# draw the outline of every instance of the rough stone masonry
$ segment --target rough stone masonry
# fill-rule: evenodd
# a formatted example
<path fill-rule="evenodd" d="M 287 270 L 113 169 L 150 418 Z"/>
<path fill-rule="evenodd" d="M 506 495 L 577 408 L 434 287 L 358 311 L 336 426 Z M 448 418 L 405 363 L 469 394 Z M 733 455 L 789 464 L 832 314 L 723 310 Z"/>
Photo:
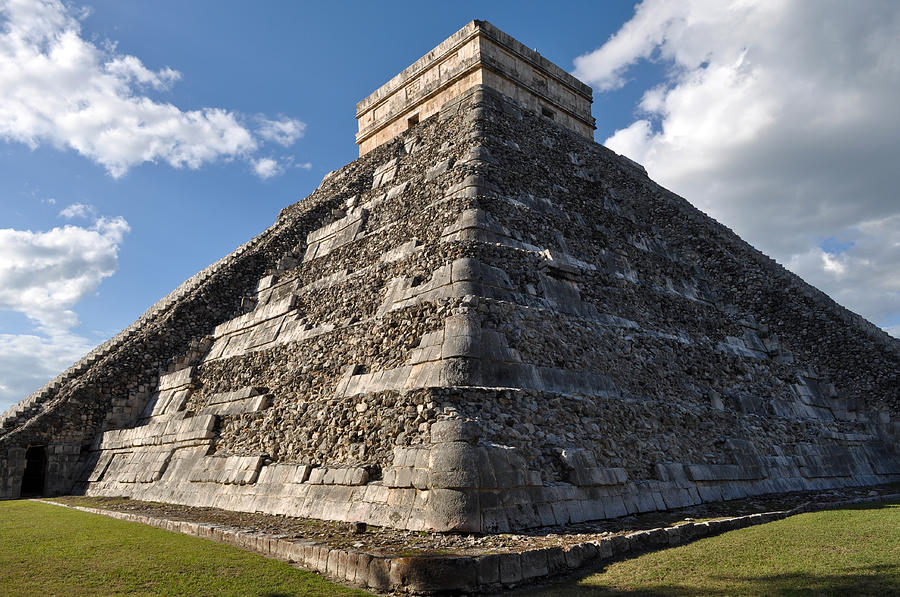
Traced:
<path fill-rule="evenodd" d="M 284 209 L 272 227 L 180 286 L 115 338 L 104 344 L 0 418 L 0 497 L 74 492 L 374 524 L 406 529 L 489 533 L 606 518 L 767 493 L 881 483 L 900 479 L 900 343 L 811 287 L 680 198 L 650 181 L 642 167 L 590 140 L 590 90 L 485 21 L 474 21 L 359 105 L 362 157 L 326 177 L 314 194 Z"/>

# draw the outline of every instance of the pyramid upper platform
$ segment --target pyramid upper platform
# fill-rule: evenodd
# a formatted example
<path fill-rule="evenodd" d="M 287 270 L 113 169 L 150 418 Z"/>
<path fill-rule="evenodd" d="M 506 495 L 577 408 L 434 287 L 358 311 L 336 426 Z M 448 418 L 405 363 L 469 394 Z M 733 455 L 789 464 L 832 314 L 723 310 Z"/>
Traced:
<path fill-rule="evenodd" d="M 356 139 L 361 155 L 395 137 L 412 126 L 438 112 L 442 106 L 473 87 L 482 86 L 499 91 L 518 105 L 542 115 L 587 138 L 592 138 L 596 123 L 591 115 L 592 89 L 539 54 L 485 21 L 473 20 L 356 105 L 359 130 Z"/>

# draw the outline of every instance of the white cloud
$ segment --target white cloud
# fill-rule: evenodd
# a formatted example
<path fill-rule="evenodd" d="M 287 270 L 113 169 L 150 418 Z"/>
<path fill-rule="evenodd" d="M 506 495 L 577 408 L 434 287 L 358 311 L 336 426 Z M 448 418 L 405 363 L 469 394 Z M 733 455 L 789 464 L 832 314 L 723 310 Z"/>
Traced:
<path fill-rule="evenodd" d="M 270 120 L 263 117 L 258 117 L 260 124 L 258 128 L 258 133 L 262 138 L 279 144 L 283 146 L 289 146 L 303 136 L 306 127 L 305 123 L 298 120 L 285 117 L 278 120 Z"/>
<path fill-rule="evenodd" d="M 133 81 L 143 85 L 148 85 L 160 90 L 169 88 L 173 83 L 181 78 L 181 73 L 168 67 L 156 72 L 150 71 L 134 56 L 126 55 L 116 57 L 105 64 L 105 70 L 120 79 L 126 81 Z"/>
<path fill-rule="evenodd" d="M 130 227 L 122 217 L 109 218 L 99 217 L 88 227 L 68 225 L 41 232 L 0 228 L 0 309 L 22 313 L 32 321 L 35 327 L 32 333 L 18 334 L 0 334 L 0 411 L 23 398 L 90 350 L 94 343 L 71 331 L 80 322 L 72 309 L 80 300 L 96 291 L 102 280 L 116 272 L 118 249 Z M 94 213 L 90 206 L 76 204 L 68 208 L 81 217 Z"/>
<path fill-rule="evenodd" d="M 20 401 L 32 392 L 83 356 L 93 347 L 93 343 L 75 334 L 58 332 L 44 336 L 32 334 L 0 334 L 0 412 L 5 411 L 11 405 Z"/>
<path fill-rule="evenodd" d="M 883 327 L 884 331 L 896 338 L 900 339 L 900 325 L 896 325 L 892 326 Z"/>
<path fill-rule="evenodd" d="M 312 166 L 311 162 L 295 163 L 293 156 L 287 156 L 279 160 L 269 157 L 261 158 L 252 160 L 251 164 L 256 175 L 263 180 L 266 180 L 281 173 L 290 168 L 294 168 L 306 170 L 311 170 Z"/>
<path fill-rule="evenodd" d="M 819 247 L 813 247 L 804 253 L 793 255 L 785 265 L 794 271 L 803 273 L 806 280 L 820 288 L 827 289 L 834 299 L 845 305 L 851 305 L 862 314 L 870 314 L 875 321 L 885 321 L 896 320 L 900 314 L 900 214 L 883 219 L 865 222 L 853 226 L 853 244 L 847 251 L 830 253 Z"/>
<path fill-rule="evenodd" d="M 0 252 L 3 256 L 0 266 L 0 310 L 10 310 L 24 314 L 40 326 L 40 330 L 46 333 L 61 333 L 77 325 L 78 317 L 70 308 L 83 298 L 94 292 L 104 278 L 111 276 L 117 269 L 118 248 L 130 227 L 122 217 L 110 218 L 98 218 L 90 228 L 68 225 L 43 232 L 33 232 L 29 230 L 0 229 Z"/>
<path fill-rule="evenodd" d="M 61 210 L 58 215 L 66 219 L 83 218 L 87 218 L 93 216 L 96 212 L 94 206 L 80 203 L 74 203 Z"/>
<path fill-rule="evenodd" d="M 118 53 L 113 43 L 97 45 L 82 38 L 79 20 L 59 0 L 0 0 L 0 139 L 24 143 L 33 148 L 45 143 L 61 148 L 69 148 L 103 166 L 114 178 L 123 175 L 133 166 L 147 162 L 163 162 L 175 167 L 196 168 L 219 159 L 245 158 L 249 160 L 264 140 L 289 145 L 301 137 L 305 124 L 294 119 L 264 120 L 258 138 L 240 122 L 245 118 L 231 111 L 213 107 L 184 111 L 172 104 L 155 100 L 144 93 L 146 89 L 165 90 L 181 77 L 179 72 L 168 67 L 157 70 L 148 69 L 137 57 Z"/>
<path fill-rule="evenodd" d="M 900 112 L 896 107 L 900 89 L 900 2 L 872 0 L 861 5 L 836 1 L 802 2 L 734 0 L 730 2 L 646 0 L 636 7 L 635 16 L 600 48 L 575 60 L 575 74 L 604 92 L 628 84 L 628 69 L 642 60 L 655 60 L 666 69 L 666 81 L 644 91 L 636 121 L 606 139 L 605 144 L 643 164 L 654 179 L 685 197 L 851 309 L 879 323 L 900 319 L 900 203 L 896 198 L 896 159 L 900 152 Z M 826 238 L 852 239 L 844 251 L 826 250 Z"/>
<path fill-rule="evenodd" d="M 275 159 L 269 158 L 262 158 L 253 161 L 252 164 L 254 171 L 261 179 L 266 180 L 282 172 L 283 169 Z"/>

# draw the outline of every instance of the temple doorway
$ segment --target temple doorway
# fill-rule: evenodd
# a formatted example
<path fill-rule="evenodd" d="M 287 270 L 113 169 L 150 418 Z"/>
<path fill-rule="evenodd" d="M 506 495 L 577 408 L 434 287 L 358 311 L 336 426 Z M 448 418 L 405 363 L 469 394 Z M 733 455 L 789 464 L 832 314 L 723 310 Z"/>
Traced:
<path fill-rule="evenodd" d="M 26 463 L 20 493 L 21 497 L 30 497 L 43 495 L 44 489 L 44 484 L 46 473 L 47 459 L 45 446 L 32 446 L 27 449 L 26 454 Z"/>

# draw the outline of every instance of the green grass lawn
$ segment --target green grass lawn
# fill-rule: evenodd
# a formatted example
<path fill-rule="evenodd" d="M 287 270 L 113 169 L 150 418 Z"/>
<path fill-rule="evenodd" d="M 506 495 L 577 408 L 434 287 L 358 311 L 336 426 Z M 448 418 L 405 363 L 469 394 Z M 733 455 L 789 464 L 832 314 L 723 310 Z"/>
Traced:
<path fill-rule="evenodd" d="M 646 554 L 639 557 L 610 564 L 580 580 L 517 593 L 523 597 L 610 595 L 660 595 L 675 596 L 720 595 L 838 595 L 845 597 L 864 595 L 900 595 L 900 504 L 872 505 L 798 515 L 783 520 L 730 532 L 679 547 Z"/>
<path fill-rule="evenodd" d="M 326 582 L 315 574 L 294 568 L 283 562 L 270 559 L 223 544 L 98 515 L 34 502 L 18 500 L 0 502 L 0 596 L 141 595 L 368 595 L 364 592 Z"/>

